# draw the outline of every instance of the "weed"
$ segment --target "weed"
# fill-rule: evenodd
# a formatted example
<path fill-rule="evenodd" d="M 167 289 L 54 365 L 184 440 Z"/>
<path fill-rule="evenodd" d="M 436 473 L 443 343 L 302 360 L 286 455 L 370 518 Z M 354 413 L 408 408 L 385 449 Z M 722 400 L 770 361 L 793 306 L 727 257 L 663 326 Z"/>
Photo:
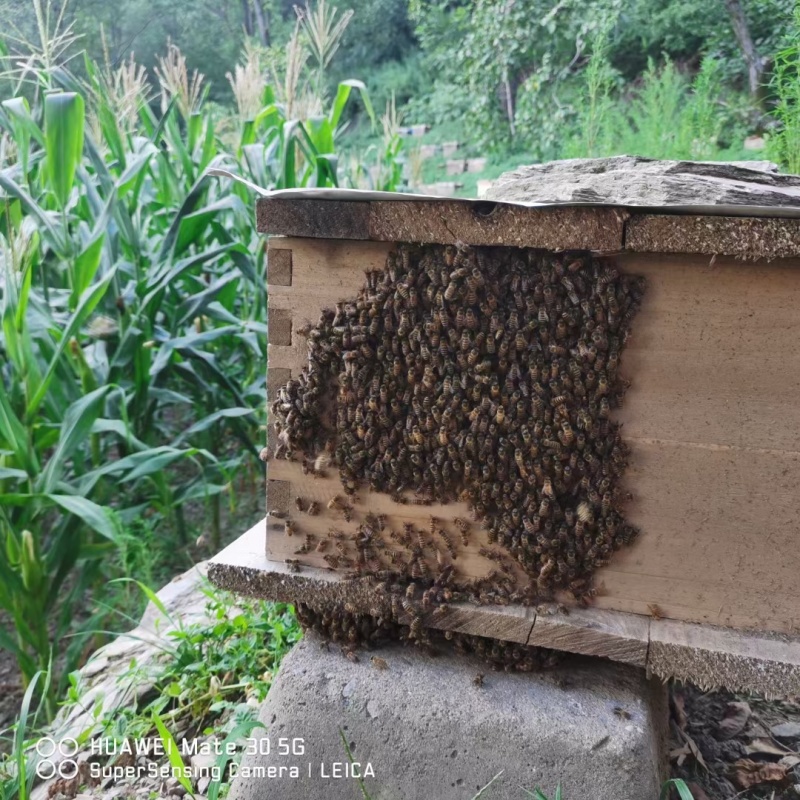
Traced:
<path fill-rule="evenodd" d="M 800 3 L 796 3 L 794 12 L 793 21 L 788 37 L 788 43 L 775 57 L 773 74 L 770 86 L 775 101 L 774 114 L 778 122 L 778 127 L 770 137 L 768 144 L 768 153 L 788 171 L 793 174 L 800 174 Z"/>
<path fill-rule="evenodd" d="M 685 782 L 681 779 L 669 779 L 662 785 L 658 800 L 669 800 L 671 790 L 674 788 L 678 793 L 680 800 L 693 800 L 693 797 Z M 539 800 L 551 800 L 542 790 L 536 787 L 533 791 L 520 787 L 526 796 Z M 551 799 L 554 800 L 562 800 L 562 791 L 560 783 L 556 788 L 555 793 Z"/>

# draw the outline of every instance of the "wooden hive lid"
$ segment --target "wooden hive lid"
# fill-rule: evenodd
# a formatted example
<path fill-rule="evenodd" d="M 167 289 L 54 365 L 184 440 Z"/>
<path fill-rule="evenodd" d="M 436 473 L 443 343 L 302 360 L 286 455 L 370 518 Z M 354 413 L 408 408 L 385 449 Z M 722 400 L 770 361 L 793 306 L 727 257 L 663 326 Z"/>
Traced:
<path fill-rule="evenodd" d="M 557 250 L 584 249 L 605 252 L 623 251 L 725 255 L 745 260 L 796 257 L 800 252 L 800 176 L 778 174 L 770 162 L 673 162 L 623 156 L 606 159 L 576 159 L 522 167 L 499 177 L 484 200 L 440 199 L 420 195 L 361 192 L 350 190 L 296 190 L 267 193 L 258 202 L 258 230 L 268 234 L 314 238 L 529 247 Z"/>

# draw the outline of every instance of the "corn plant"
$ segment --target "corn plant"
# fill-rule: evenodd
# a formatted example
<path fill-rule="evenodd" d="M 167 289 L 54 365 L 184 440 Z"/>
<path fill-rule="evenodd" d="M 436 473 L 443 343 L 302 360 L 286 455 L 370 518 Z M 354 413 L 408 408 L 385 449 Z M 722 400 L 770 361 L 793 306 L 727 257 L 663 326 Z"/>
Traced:
<path fill-rule="evenodd" d="M 251 195 L 245 187 L 209 177 L 210 170 L 224 165 L 266 187 L 338 184 L 337 142 L 345 130 L 344 112 L 354 91 L 360 93 L 370 120 L 375 116 L 361 82 L 342 81 L 330 99 L 321 91 L 320 70 L 326 67 L 345 26 L 332 10 L 314 16 L 307 7 L 298 21 L 284 64 L 263 70 L 258 53 L 249 49 L 231 81 L 237 97 L 238 129 L 233 143 L 222 139 L 220 121 L 209 108 L 203 75 L 188 69 L 181 52 L 171 44 L 155 71 L 156 89 L 133 59 L 116 68 L 86 60 L 79 80 L 66 62 L 75 37 L 68 31 L 49 30 L 47 20 L 62 16 L 43 14 L 42 43 L 14 61 L 17 96 L 0 104 L 0 606 L 13 624 L 0 631 L 0 645 L 15 653 L 26 683 L 51 660 L 61 642 L 67 641 L 64 675 L 74 666 L 87 642 L 68 637 L 77 605 L 114 573 L 112 557 L 144 515 L 159 535 L 189 541 L 184 509 L 187 503 L 206 504 L 214 546 L 220 544 L 222 502 L 235 503 L 233 480 L 244 464 L 257 465 L 259 427 L 264 421 L 266 322 L 263 249 L 254 227 Z M 45 708 L 49 715 L 64 679 L 56 675 Z"/>

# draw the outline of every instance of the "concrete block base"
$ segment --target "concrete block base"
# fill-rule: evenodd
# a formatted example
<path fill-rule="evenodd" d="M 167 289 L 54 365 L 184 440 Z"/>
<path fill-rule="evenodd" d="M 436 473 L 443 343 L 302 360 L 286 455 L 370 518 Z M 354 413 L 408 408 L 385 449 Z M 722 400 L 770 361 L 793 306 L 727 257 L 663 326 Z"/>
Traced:
<path fill-rule="evenodd" d="M 370 800 L 469 800 L 497 774 L 502 773 L 482 796 L 489 800 L 522 799 L 537 786 L 550 796 L 560 782 L 565 800 L 596 800 L 599 796 L 623 800 L 656 800 L 666 762 L 667 704 L 663 685 L 647 680 L 643 670 L 598 659 L 572 657 L 553 671 L 533 674 L 489 672 L 483 661 L 453 654 L 434 657 L 400 644 L 371 653 L 361 652 L 359 664 L 347 660 L 333 645 L 328 652 L 309 634 L 284 660 L 259 716 L 267 731 L 257 730 L 259 755 L 245 755 L 229 796 L 230 800 L 353 800 L 363 795 L 352 773 L 359 770 Z M 385 660 L 387 669 L 380 669 L 370 661 L 371 654 Z M 346 740 L 358 769 L 350 763 L 342 736 Z M 482 687 L 475 684 L 477 674 L 485 673 Z"/>

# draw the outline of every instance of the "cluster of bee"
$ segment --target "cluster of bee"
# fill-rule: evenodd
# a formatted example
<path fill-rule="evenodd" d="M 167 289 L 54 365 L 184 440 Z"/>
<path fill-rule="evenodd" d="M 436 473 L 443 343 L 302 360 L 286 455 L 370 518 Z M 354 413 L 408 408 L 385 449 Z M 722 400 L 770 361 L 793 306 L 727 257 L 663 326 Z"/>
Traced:
<path fill-rule="evenodd" d="M 330 643 L 337 644 L 351 661 L 359 661 L 358 649 L 369 649 L 398 640 L 413 640 L 409 627 L 401 624 L 392 618 L 355 613 L 337 607 L 323 611 L 316 610 L 305 604 L 299 603 L 296 608 L 298 618 L 305 630 L 312 630 L 321 637 L 326 646 Z M 476 655 L 488 663 L 493 670 L 529 672 L 554 667 L 559 661 L 562 654 L 543 648 L 539 648 L 506 641 L 448 631 L 431 630 L 425 644 L 429 651 L 436 654 L 438 645 L 451 646 L 459 653 Z M 370 660 L 376 669 L 386 669 L 388 665 L 384 659 L 373 656 Z"/>
<path fill-rule="evenodd" d="M 644 278 L 621 274 L 606 261 L 586 254 L 555 254 L 523 249 L 398 245 L 382 271 L 370 273 L 358 297 L 324 312 L 317 326 L 308 331 L 308 364 L 299 377 L 281 388 L 272 410 L 277 423 L 280 456 L 324 457 L 338 468 L 344 491 L 352 496 L 363 483 L 402 502 L 432 503 L 463 499 L 487 530 L 489 543 L 482 555 L 507 558 L 528 576 L 527 602 L 550 597 L 555 589 L 568 588 L 579 598 L 590 596 L 590 576 L 637 533 L 620 515 L 624 496 L 618 481 L 627 463 L 627 450 L 610 415 L 624 395 L 625 383 L 618 373 L 621 353 L 644 290 Z M 404 566 L 412 579 L 426 579 L 410 562 Z"/>

